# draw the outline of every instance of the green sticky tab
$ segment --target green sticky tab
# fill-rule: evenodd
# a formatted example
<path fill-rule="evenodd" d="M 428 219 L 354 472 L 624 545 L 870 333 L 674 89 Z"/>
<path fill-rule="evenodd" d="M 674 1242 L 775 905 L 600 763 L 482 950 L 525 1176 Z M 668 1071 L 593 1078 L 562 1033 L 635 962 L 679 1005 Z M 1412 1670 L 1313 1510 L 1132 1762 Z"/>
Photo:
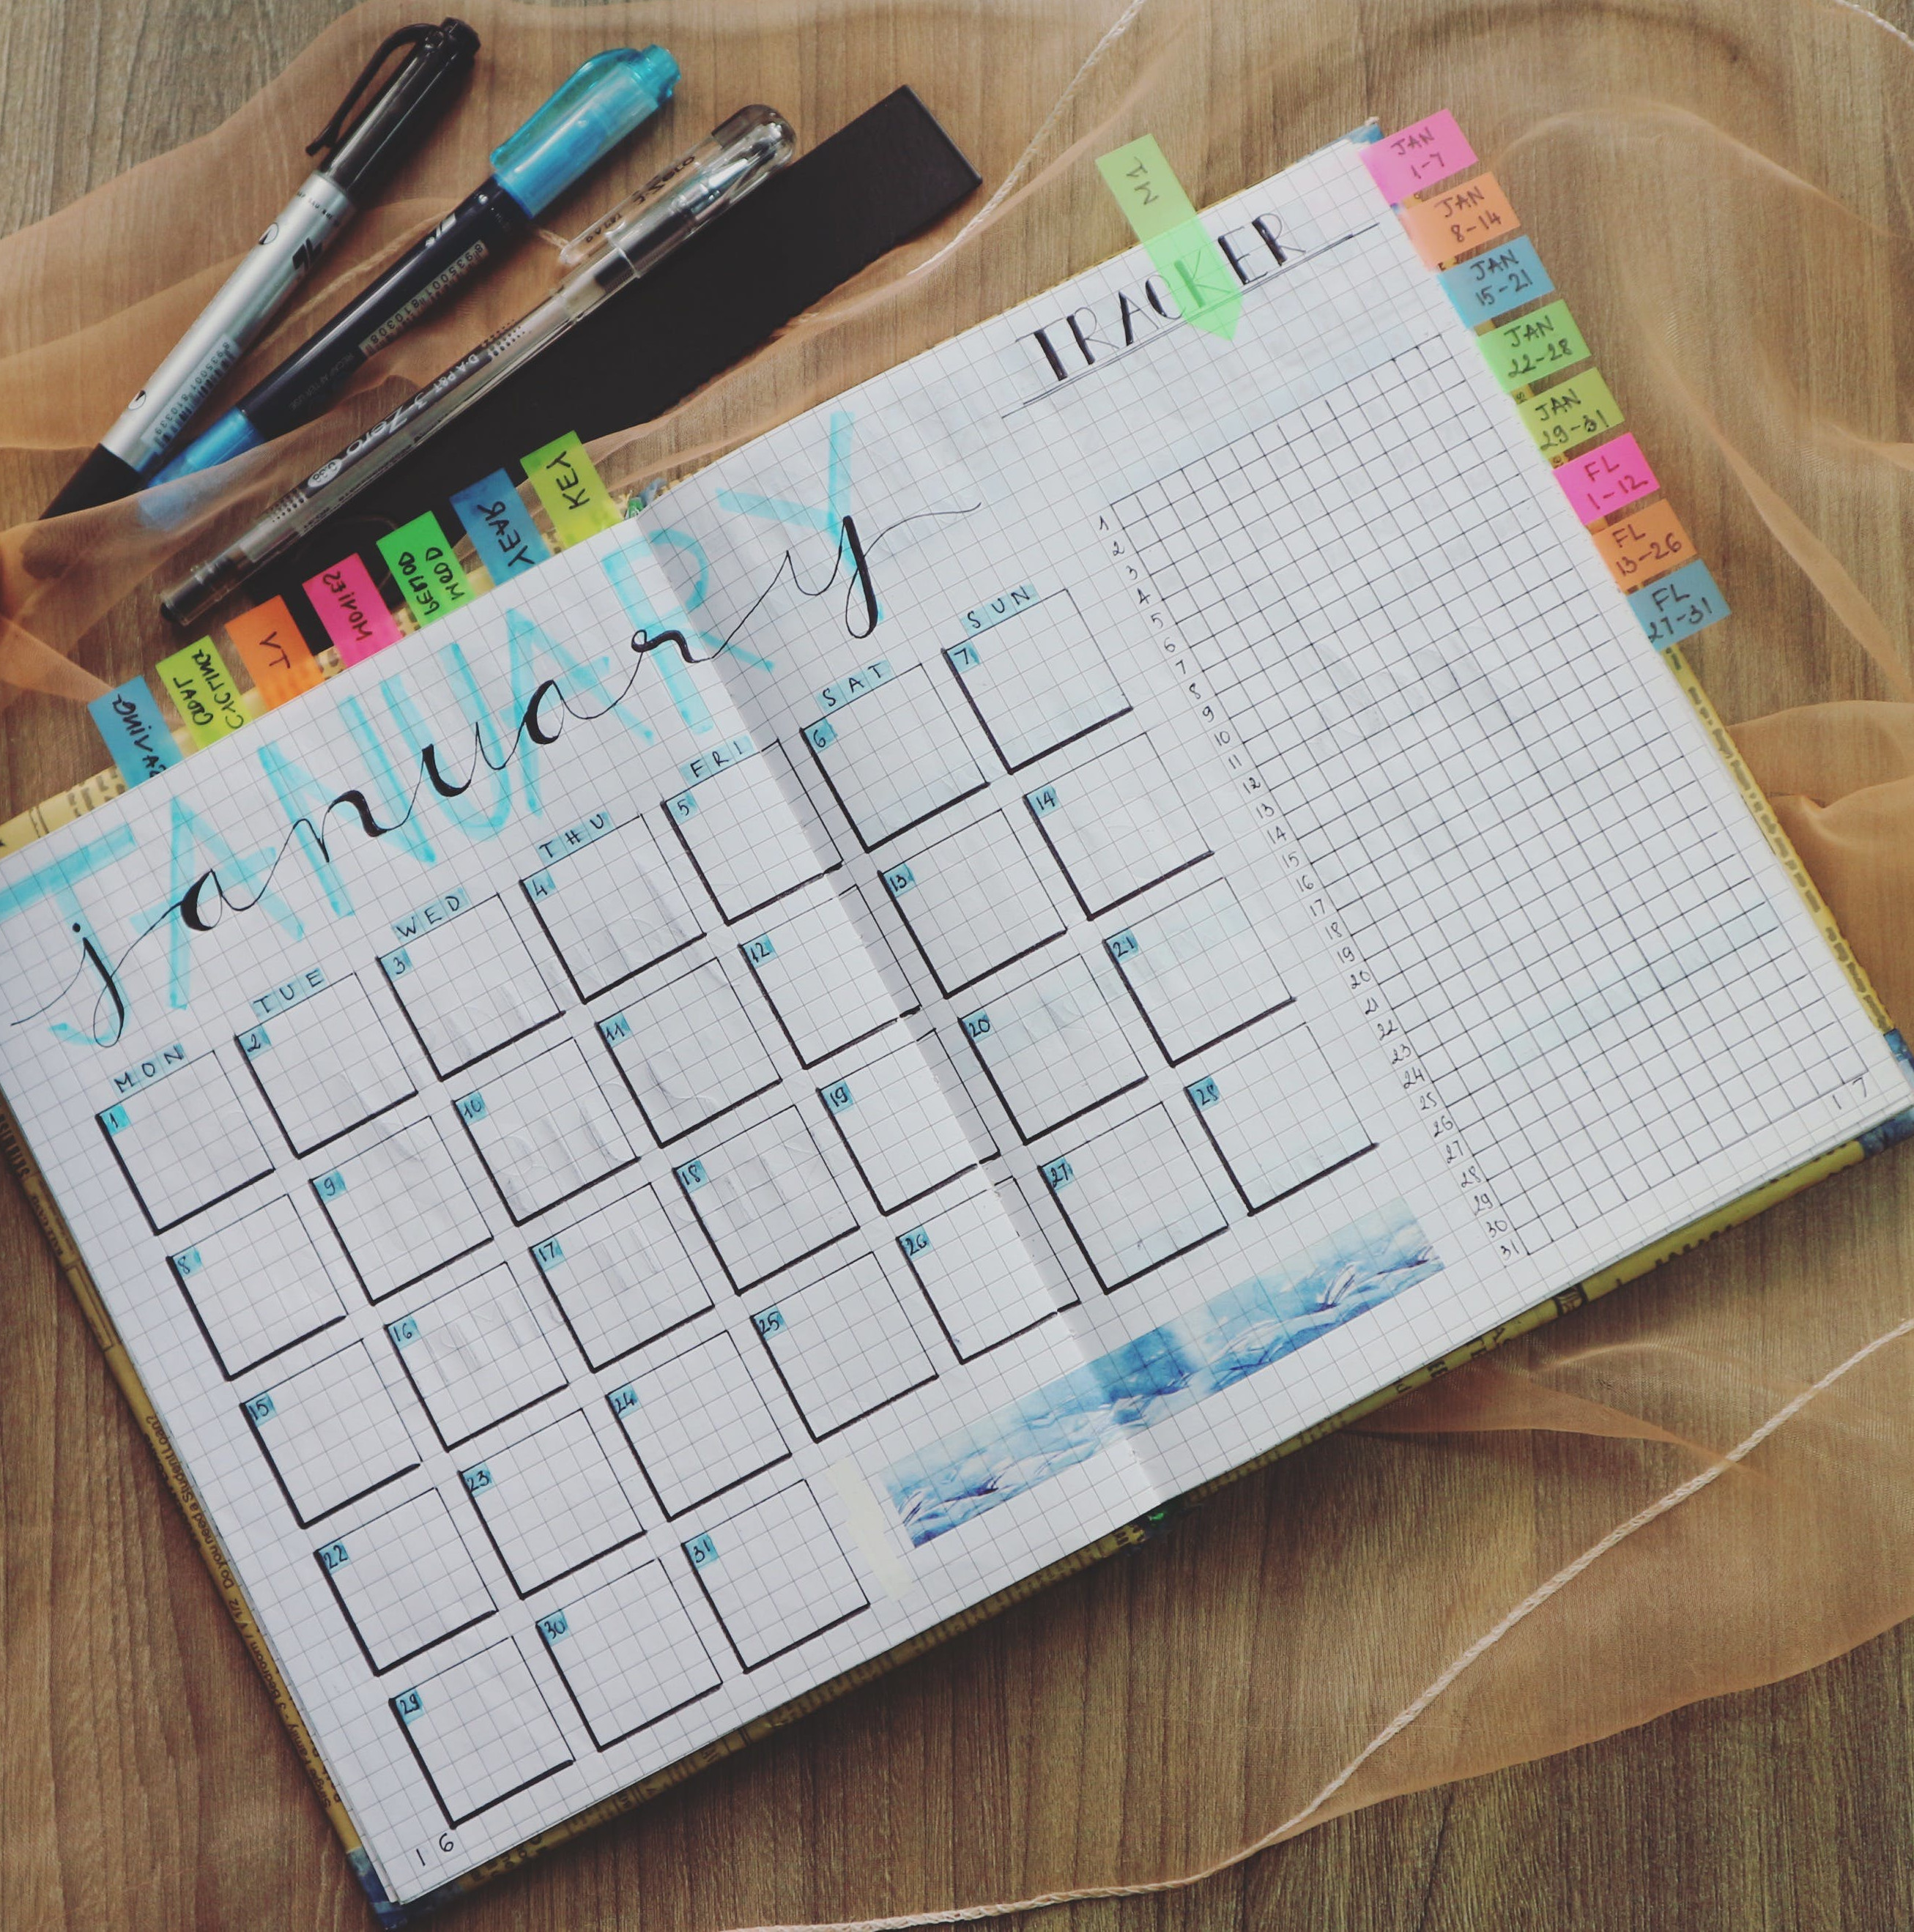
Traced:
<path fill-rule="evenodd" d="M 1526 388 L 1588 358 L 1589 350 L 1565 303 L 1558 300 L 1481 335 L 1479 339 L 1490 367 L 1504 392 Z"/>
<path fill-rule="evenodd" d="M 1153 136 L 1146 135 L 1098 159 L 1096 167 L 1165 283 L 1183 320 L 1225 340 L 1233 338 L 1241 313 L 1242 287 L 1216 243 L 1202 224 L 1193 206 Z"/>
<path fill-rule="evenodd" d="M 156 672 L 197 746 L 204 747 L 242 728 L 248 720 L 237 687 L 211 639 L 204 638 L 158 661 Z"/>
<path fill-rule="evenodd" d="M 620 514 L 576 434 L 568 433 L 521 458 L 524 470 L 551 520 L 560 545 L 569 548 L 620 522 Z"/>
<path fill-rule="evenodd" d="M 1518 403 L 1517 409 L 1536 446 L 1554 461 L 1582 443 L 1611 435 L 1622 427 L 1624 418 L 1600 373 L 1592 368 Z"/>
<path fill-rule="evenodd" d="M 422 626 L 471 600 L 476 596 L 435 514 L 428 512 L 377 541 L 377 546 L 416 622 Z"/>

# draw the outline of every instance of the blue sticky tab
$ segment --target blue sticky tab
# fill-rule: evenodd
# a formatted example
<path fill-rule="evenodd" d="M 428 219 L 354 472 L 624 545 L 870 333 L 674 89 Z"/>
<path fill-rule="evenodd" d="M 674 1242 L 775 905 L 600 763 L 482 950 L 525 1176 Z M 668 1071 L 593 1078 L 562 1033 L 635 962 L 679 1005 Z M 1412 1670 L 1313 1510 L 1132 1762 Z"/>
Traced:
<path fill-rule="evenodd" d="M 1658 650 L 1664 650 L 1710 626 L 1729 614 L 1729 608 L 1704 562 L 1697 559 L 1658 580 L 1628 593 L 1627 601 L 1648 638 Z"/>
<path fill-rule="evenodd" d="M 1553 292 L 1553 285 L 1528 238 L 1518 237 L 1440 273 L 1438 279 L 1462 319 L 1471 326 L 1497 319 L 1518 308 Z"/>
<path fill-rule="evenodd" d="M 161 715 L 156 700 L 142 678 L 136 676 L 117 688 L 90 701 L 88 708 L 128 786 L 134 786 L 180 762 L 182 755 Z"/>
<path fill-rule="evenodd" d="M 502 468 L 452 495 L 451 503 L 495 586 L 549 559 L 551 554 L 525 508 L 519 492 Z"/>

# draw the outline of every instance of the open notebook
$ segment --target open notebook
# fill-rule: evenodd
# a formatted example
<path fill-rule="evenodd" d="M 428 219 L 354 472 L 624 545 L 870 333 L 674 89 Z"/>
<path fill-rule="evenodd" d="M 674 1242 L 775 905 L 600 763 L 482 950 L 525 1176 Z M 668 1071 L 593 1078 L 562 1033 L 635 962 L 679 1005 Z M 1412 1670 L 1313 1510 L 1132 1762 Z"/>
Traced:
<path fill-rule="evenodd" d="M 1328 149 L 1206 215 L 1243 287 L 1233 333 L 1190 328 L 1140 249 L 898 368 L 706 470 L 656 503 L 46 838 L 0 868 L 10 972 L 0 1083 L 84 1264 L 77 1272 L 320 1780 L 369 1890 L 388 1914 L 538 1840 L 1476 1342 L 1574 1300 L 1760 1190 L 1840 1162 L 1911 1100 L 1889 1035 L 1667 640 L 1719 609 L 1694 567 L 1633 608 L 1610 567 L 1682 551 L 1665 506 L 1590 533 L 1647 474 L 1595 375 L 1547 383 L 1583 352 L 1526 243 L 1505 248 L 1491 186 L 1408 211 L 1475 261 L 1451 286 L 1503 332 L 1478 338 L 1351 141 Z"/>

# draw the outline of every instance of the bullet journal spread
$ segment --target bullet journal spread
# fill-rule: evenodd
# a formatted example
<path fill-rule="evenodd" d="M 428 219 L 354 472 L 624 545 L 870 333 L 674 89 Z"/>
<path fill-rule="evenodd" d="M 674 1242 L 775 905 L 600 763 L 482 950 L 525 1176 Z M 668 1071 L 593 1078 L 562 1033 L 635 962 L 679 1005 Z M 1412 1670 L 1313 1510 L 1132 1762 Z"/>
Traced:
<path fill-rule="evenodd" d="M 155 1432 L 382 1913 L 406 1910 L 1473 1343 L 1886 1126 L 1911 1101 L 1898 1044 L 1737 769 L 1678 647 L 1724 608 L 1538 258 L 1487 176 L 1436 195 L 1459 150 L 1438 122 L 1376 147 L 1345 141 L 1206 212 L 1195 252 L 1138 248 L 843 395 L 199 751 L 0 866 L 9 980 L 0 1083 Z"/>

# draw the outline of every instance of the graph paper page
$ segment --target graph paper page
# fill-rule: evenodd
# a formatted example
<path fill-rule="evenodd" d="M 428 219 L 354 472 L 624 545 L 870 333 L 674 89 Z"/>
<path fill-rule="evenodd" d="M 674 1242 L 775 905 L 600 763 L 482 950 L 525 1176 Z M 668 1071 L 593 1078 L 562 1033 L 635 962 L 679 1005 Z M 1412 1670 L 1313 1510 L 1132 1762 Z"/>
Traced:
<path fill-rule="evenodd" d="M 0 867 L 12 987 L 0 1078 L 387 1892 L 412 1899 L 908 1638 L 1907 1103 L 1898 1068 L 1463 331 L 1348 148 L 1338 148 L 1209 212 L 1247 285 L 1233 340 L 1186 328 L 1136 254 L 946 344 L 725 458 L 652 506 L 214 746 Z"/>

